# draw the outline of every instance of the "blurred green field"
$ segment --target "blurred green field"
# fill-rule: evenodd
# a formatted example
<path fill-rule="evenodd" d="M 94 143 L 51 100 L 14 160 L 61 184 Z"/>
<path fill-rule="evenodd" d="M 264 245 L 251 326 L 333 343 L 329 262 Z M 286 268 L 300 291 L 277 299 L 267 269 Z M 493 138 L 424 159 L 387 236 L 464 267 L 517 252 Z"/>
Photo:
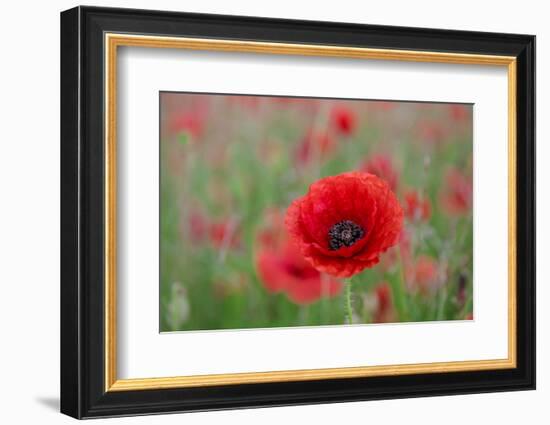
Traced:
<path fill-rule="evenodd" d="M 258 252 L 267 246 L 258 239 L 270 225 L 273 213 L 283 215 L 291 201 L 306 193 L 310 184 L 322 177 L 353 170 L 369 171 L 391 180 L 406 213 L 402 242 L 383 255 L 380 264 L 353 277 L 352 282 L 353 323 L 434 321 L 473 319 L 472 254 L 472 106 L 428 103 L 302 99 L 290 98 L 161 93 L 160 313 L 160 331 L 232 329 L 345 324 L 344 291 L 306 303 L 295 303 L 284 293 L 271 293 L 258 270 Z"/>

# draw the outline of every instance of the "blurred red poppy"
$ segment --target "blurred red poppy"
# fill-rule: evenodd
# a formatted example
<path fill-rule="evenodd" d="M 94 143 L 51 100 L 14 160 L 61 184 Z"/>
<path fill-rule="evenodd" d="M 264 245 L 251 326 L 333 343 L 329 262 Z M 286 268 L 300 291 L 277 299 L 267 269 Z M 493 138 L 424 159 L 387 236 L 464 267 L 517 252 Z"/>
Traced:
<path fill-rule="evenodd" d="M 373 322 L 378 323 L 386 323 L 391 322 L 395 320 L 395 314 L 393 306 L 392 294 L 390 285 L 386 282 L 382 282 L 376 286 L 375 290 L 376 300 L 377 300 L 375 314 L 374 312 Z"/>
<path fill-rule="evenodd" d="M 171 133 L 176 134 L 186 132 L 195 139 L 201 136 L 204 130 L 206 115 L 206 109 L 202 107 L 180 112 L 173 116 L 170 122 L 170 129 Z"/>
<path fill-rule="evenodd" d="M 257 266 L 260 277 L 267 290 L 271 292 L 284 292 L 291 301 L 298 304 L 308 304 L 317 301 L 323 296 L 330 297 L 339 293 L 341 289 L 341 283 L 328 276 L 324 276 L 304 259 L 299 250 L 293 242 L 287 240 L 279 250 L 272 250 L 268 248 L 261 249 L 257 257 Z"/>
<path fill-rule="evenodd" d="M 259 276 L 267 290 L 274 293 L 281 292 L 285 293 L 292 302 L 299 304 L 308 304 L 316 301 L 323 297 L 329 297 L 339 294 L 342 284 L 330 276 L 322 274 L 304 259 L 298 248 L 289 237 L 282 223 L 282 218 L 275 213 L 269 212 L 267 218 L 270 225 L 258 233 L 256 263 Z"/>
<path fill-rule="evenodd" d="M 451 118 L 455 121 L 463 121 L 467 119 L 469 115 L 469 111 L 467 106 L 458 104 L 451 104 L 453 105 L 449 105 L 449 110 Z"/>
<path fill-rule="evenodd" d="M 456 168 L 450 168 L 447 173 L 445 179 L 446 186 L 443 189 L 440 195 L 441 204 L 445 212 L 451 215 L 466 215 L 471 211 L 472 205 L 472 180 L 466 176 Z"/>
<path fill-rule="evenodd" d="M 206 217 L 197 211 L 192 211 L 189 217 L 188 223 L 189 233 L 190 237 L 193 242 L 199 242 L 203 240 L 208 231 L 208 225 Z M 183 225 L 182 228 L 181 226 L 182 232 L 186 231 Z"/>
<path fill-rule="evenodd" d="M 431 215 L 431 204 L 428 198 L 424 195 L 419 194 L 419 192 L 414 190 L 410 190 L 405 193 L 404 198 L 404 211 L 406 217 L 413 221 L 424 220 L 428 220 Z"/>
<path fill-rule="evenodd" d="M 355 132 L 357 125 L 357 120 L 355 112 L 350 108 L 342 105 L 333 108 L 331 112 L 331 121 L 333 126 L 338 133 L 348 136 Z"/>
<path fill-rule="evenodd" d="M 234 220 L 222 220 L 224 221 L 213 222 L 209 224 L 208 231 L 208 235 L 210 240 L 215 247 L 219 248 L 224 247 L 229 247 L 234 248 L 240 245 L 237 224 Z"/>
<path fill-rule="evenodd" d="M 415 262 L 406 266 L 405 274 L 408 288 L 413 291 L 418 291 L 423 294 L 427 294 L 437 288 L 439 284 L 438 265 L 436 261 L 431 257 L 423 255 L 417 258 Z"/>
<path fill-rule="evenodd" d="M 323 178 L 312 184 L 307 194 L 293 202 L 287 210 L 286 225 L 290 234 L 306 259 L 318 270 L 339 277 L 349 277 L 379 262 L 379 255 L 397 243 L 401 231 L 403 219 L 403 211 L 395 195 L 385 181 L 372 174 L 360 172 L 350 172 Z"/>
<path fill-rule="evenodd" d="M 389 185 L 392 191 L 395 191 L 397 189 L 399 177 L 397 172 L 393 164 L 390 156 L 382 154 L 372 156 L 365 162 L 361 168 L 365 172 L 373 174 L 386 181 Z"/>

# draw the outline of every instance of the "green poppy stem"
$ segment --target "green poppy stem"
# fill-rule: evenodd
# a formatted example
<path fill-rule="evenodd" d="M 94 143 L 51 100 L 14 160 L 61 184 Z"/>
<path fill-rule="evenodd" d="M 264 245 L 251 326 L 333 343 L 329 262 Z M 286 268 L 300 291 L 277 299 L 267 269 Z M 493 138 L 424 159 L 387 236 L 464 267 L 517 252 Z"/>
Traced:
<path fill-rule="evenodd" d="M 344 280 L 345 292 L 345 307 L 348 325 L 353 323 L 353 319 L 352 296 L 352 283 L 351 279 L 346 279 Z"/>

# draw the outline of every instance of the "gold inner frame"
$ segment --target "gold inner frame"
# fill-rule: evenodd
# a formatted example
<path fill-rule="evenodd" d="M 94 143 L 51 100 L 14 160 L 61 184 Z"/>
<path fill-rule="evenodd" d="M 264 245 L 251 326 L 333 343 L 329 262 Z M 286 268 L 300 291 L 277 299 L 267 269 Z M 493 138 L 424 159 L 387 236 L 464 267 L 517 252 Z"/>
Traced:
<path fill-rule="evenodd" d="M 483 55 L 436 52 L 297 44 L 137 35 L 106 33 L 104 41 L 105 51 L 105 188 L 105 353 L 105 391 L 121 391 L 278 382 L 413 374 L 504 369 L 516 368 L 516 136 L 516 58 L 512 56 Z M 117 81 L 117 50 L 119 46 L 240 52 L 271 54 L 333 57 L 400 61 L 502 66 L 507 68 L 508 76 L 508 297 L 508 357 L 504 359 L 390 365 L 240 373 L 128 379 L 117 379 L 116 271 L 117 259 L 116 225 L 117 197 L 116 165 Z"/>

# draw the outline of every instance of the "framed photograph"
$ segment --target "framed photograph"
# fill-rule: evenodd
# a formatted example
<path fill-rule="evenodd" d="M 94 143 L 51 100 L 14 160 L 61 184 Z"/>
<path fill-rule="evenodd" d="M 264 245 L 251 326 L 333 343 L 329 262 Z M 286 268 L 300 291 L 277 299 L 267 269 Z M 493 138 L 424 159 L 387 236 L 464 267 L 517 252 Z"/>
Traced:
<path fill-rule="evenodd" d="M 87 7 L 78 7 L 61 13 L 61 258 L 61 412 L 79 418 L 535 389 L 535 36 Z"/>

